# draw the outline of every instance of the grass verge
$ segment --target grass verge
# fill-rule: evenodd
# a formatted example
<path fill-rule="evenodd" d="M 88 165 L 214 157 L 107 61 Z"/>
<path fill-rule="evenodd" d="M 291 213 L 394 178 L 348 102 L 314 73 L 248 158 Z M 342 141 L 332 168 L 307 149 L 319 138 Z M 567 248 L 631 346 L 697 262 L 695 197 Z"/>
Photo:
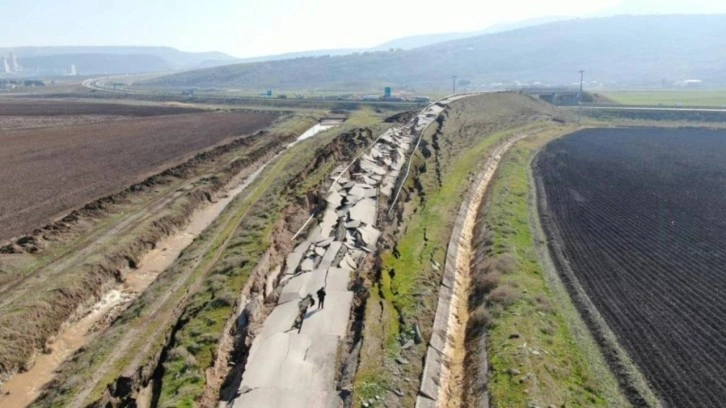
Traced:
<path fill-rule="evenodd" d="M 481 220 L 491 233 L 490 258 L 510 254 L 517 264 L 510 272 L 501 275 L 499 288 L 509 288 L 513 294 L 503 307 L 496 297 L 497 289 L 490 292 L 487 306 L 492 315 L 486 335 L 490 369 L 488 390 L 492 406 L 499 407 L 523 406 L 628 406 L 624 399 L 597 346 L 570 300 L 551 263 L 541 259 L 547 253 L 535 250 L 535 237 L 541 240 L 542 236 L 538 221 L 530 163 L 537 150 L 562 132 L 548 132 L 518 143 L 505 157 L 490 188 Z"/>
<path fill-rule="evenodd" d="M 726 90 L 644 90 L 642 91 L 611 91 L 601 92 L 602 95 L 618 103 L 628 105 L 659 106 L 679 106 L 702 107 L 726 107 Z"/>

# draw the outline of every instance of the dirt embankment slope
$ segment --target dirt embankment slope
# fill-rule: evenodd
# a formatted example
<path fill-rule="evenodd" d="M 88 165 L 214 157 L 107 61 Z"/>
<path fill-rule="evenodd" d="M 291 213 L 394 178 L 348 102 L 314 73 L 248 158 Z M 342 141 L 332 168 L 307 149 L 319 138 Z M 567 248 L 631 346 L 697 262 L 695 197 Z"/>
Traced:
<path fill-rule="evenodd" d="M 0 151 L 0 190 L 0 241 L 31 231 L 49 222 L 54 218 L 93 199 L 112 193 L 179 162 L 192 153 L 240 135 L 249 134 L 271 124 L 276 116 L 272 114 L 237 112 L 186 114 L 149 117 L 123 121 L 27 130 L 7 131 L 0 134 L 0 143 L 3 147 Z"/>
<path fill-rule="evenodd" d="M 1 255 L 2 267 L 13 266 L 9 271 L 0 271 L 0 291 L 4 294 L 0 303 L 2 324 L 0 342 L 0 379 L 31 364 L 34 353 L 43 350 L 47 341 L 59 330 L 65 321 L 83 312 L 83 308 L 98 299 L 109 286 L 123 280 L 125 271 L 136 267 L 141 256 L 162 238 L 186 223 L 191 213 L 208 201 L 231 179 L 241 171 L 259 160 L 278 151 L 296 136 L 259 132 L 196 155 L 189 161 L 169 169 L 121 192 L 98 200 L 41 229 L 21 242 L 6 246 L 4 251 L 19 252 L 32 249 L 40 254 L 28 255 Z M 49 249 L 47 254 L 41 248 Z"/>

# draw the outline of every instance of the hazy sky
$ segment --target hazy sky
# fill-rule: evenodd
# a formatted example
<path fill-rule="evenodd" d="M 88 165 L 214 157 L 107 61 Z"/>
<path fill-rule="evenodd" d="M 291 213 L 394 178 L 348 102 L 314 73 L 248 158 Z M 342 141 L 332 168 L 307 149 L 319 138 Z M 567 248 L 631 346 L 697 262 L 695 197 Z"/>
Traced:
<path fill-rule="evenodd" d="M 432 33 L 479 30 L 494 24 L 548 16 L 586 16 L 631 13 L 726 13 L 726 3 L 722 0 L 660 0 L 511 0 L 499 1 L 473 0 L 447 0 L 439 2 L 426 0 L 176 0 L 0 0 L 0 12 L 3 16 L 0 32 L 0 47 L 39 45 L 166 45 L 189 51 L 219 50 L 240 57 L 245 57 L 314 49 L 370 47 L 403 36 Z"/>

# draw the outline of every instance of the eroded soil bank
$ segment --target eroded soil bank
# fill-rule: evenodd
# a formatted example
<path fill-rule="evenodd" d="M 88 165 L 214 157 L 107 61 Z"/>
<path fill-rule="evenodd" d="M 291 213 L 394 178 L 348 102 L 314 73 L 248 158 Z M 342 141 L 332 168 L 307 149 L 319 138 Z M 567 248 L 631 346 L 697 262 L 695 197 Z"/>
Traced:
<path fill-rule="evenodd" d="M 30 246 L 11 245 L 11 250 L 20 254 L 2 254 L 2 262 L 17 262 L 13 270 L 0 276 L 4 278 L 0 303 L 0 379 L 5 379 L 14 372 L 27 370 L 32 367 L 34 358 L 43 350 L 65 324 L 72 323 L 85 316 L 95 303 L 118 284 L 124 282 L 125 276 L 136 268 L 143 254 L 156 247 L 158 242 L 186 225 L 194 212 L 214 200 L 227 183 L 246 171 L 260 158 L 268 158 L 280 149 L 279 142 L 291 137 L 259 133 L 197 155 L 187 163 L 168 170 L 120 193 L 97 201 L 73 213 L 27 240 Z M 35 254 L 23 254 L 28 248 L 36 248 Z M 40 242 L 47 252 L 39 251 Z"/>
<path fill-rule="evenodd" d="M 99 302 L 92 306 L 89 313 L 76 321 L 65 324 L 44 352 L 36 357 L 33 366 L 27 371 L 13 376 L 0 388 L 0 405 L 11 407 L 21 407 L 29 405 L 40 393 L 42 387 L 53 379 L 55 370 L 68 358 L 84 346 L 117 317 L 124 308 L 150 285 L 162 271 L 169 267 L 185 248 L 215 220 L 229 203 L 256 179 L 267 163 L 263 161 L 258 164 L 253 172 L 245 171 L 237 175 L 221 193 L 218 198 L 193 213 L 189 218 L 187 226 L 158 241 L 153 249 L 141 256 L 136 267 L 125 274 L 123 282 L 104 294 Z"/>

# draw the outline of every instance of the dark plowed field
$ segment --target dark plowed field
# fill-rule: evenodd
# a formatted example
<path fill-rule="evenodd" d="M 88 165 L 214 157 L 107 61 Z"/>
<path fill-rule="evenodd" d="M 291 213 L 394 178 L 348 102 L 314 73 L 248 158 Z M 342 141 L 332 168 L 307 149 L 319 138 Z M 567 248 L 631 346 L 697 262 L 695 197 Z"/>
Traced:
<path fill-rule="evenodd" d="M 0 240 L 26 233 L 51 221 L 52 217 L 61 215 L 94 199 L 117 191 L 173 164 L 193 153 L 221 142 L 228 138 L 252 133 L 269 125 L 275 118 L 273 114 L 241 113 L 210 113 L 188 114 L 131 119 L 123 121 L 38 129 L 0 132 Z"/>
<path fill-rule="evenodd" d="M 183 107 L 133 104 L 101 103 L 61 100 L 40 100 L 13 98 L 0 99 L 0 116 L 56 116 L 79 115 L 112 115 L 146 117 L 152 116 L 201 112 L 203 110 Z"/>
<path fill-rule="evenodd" d="M 623 345 L 668 407 L 723 407 L 726 402 L 726 132 L 688 129 L 597 129 L 582 131 L 551 143 L 540 153 L 535 164 L 535 173 L 544 188 L 548 213 L 542 216 L 549 236 L 560 238 L 564 256 L 587 293 Z"/>

